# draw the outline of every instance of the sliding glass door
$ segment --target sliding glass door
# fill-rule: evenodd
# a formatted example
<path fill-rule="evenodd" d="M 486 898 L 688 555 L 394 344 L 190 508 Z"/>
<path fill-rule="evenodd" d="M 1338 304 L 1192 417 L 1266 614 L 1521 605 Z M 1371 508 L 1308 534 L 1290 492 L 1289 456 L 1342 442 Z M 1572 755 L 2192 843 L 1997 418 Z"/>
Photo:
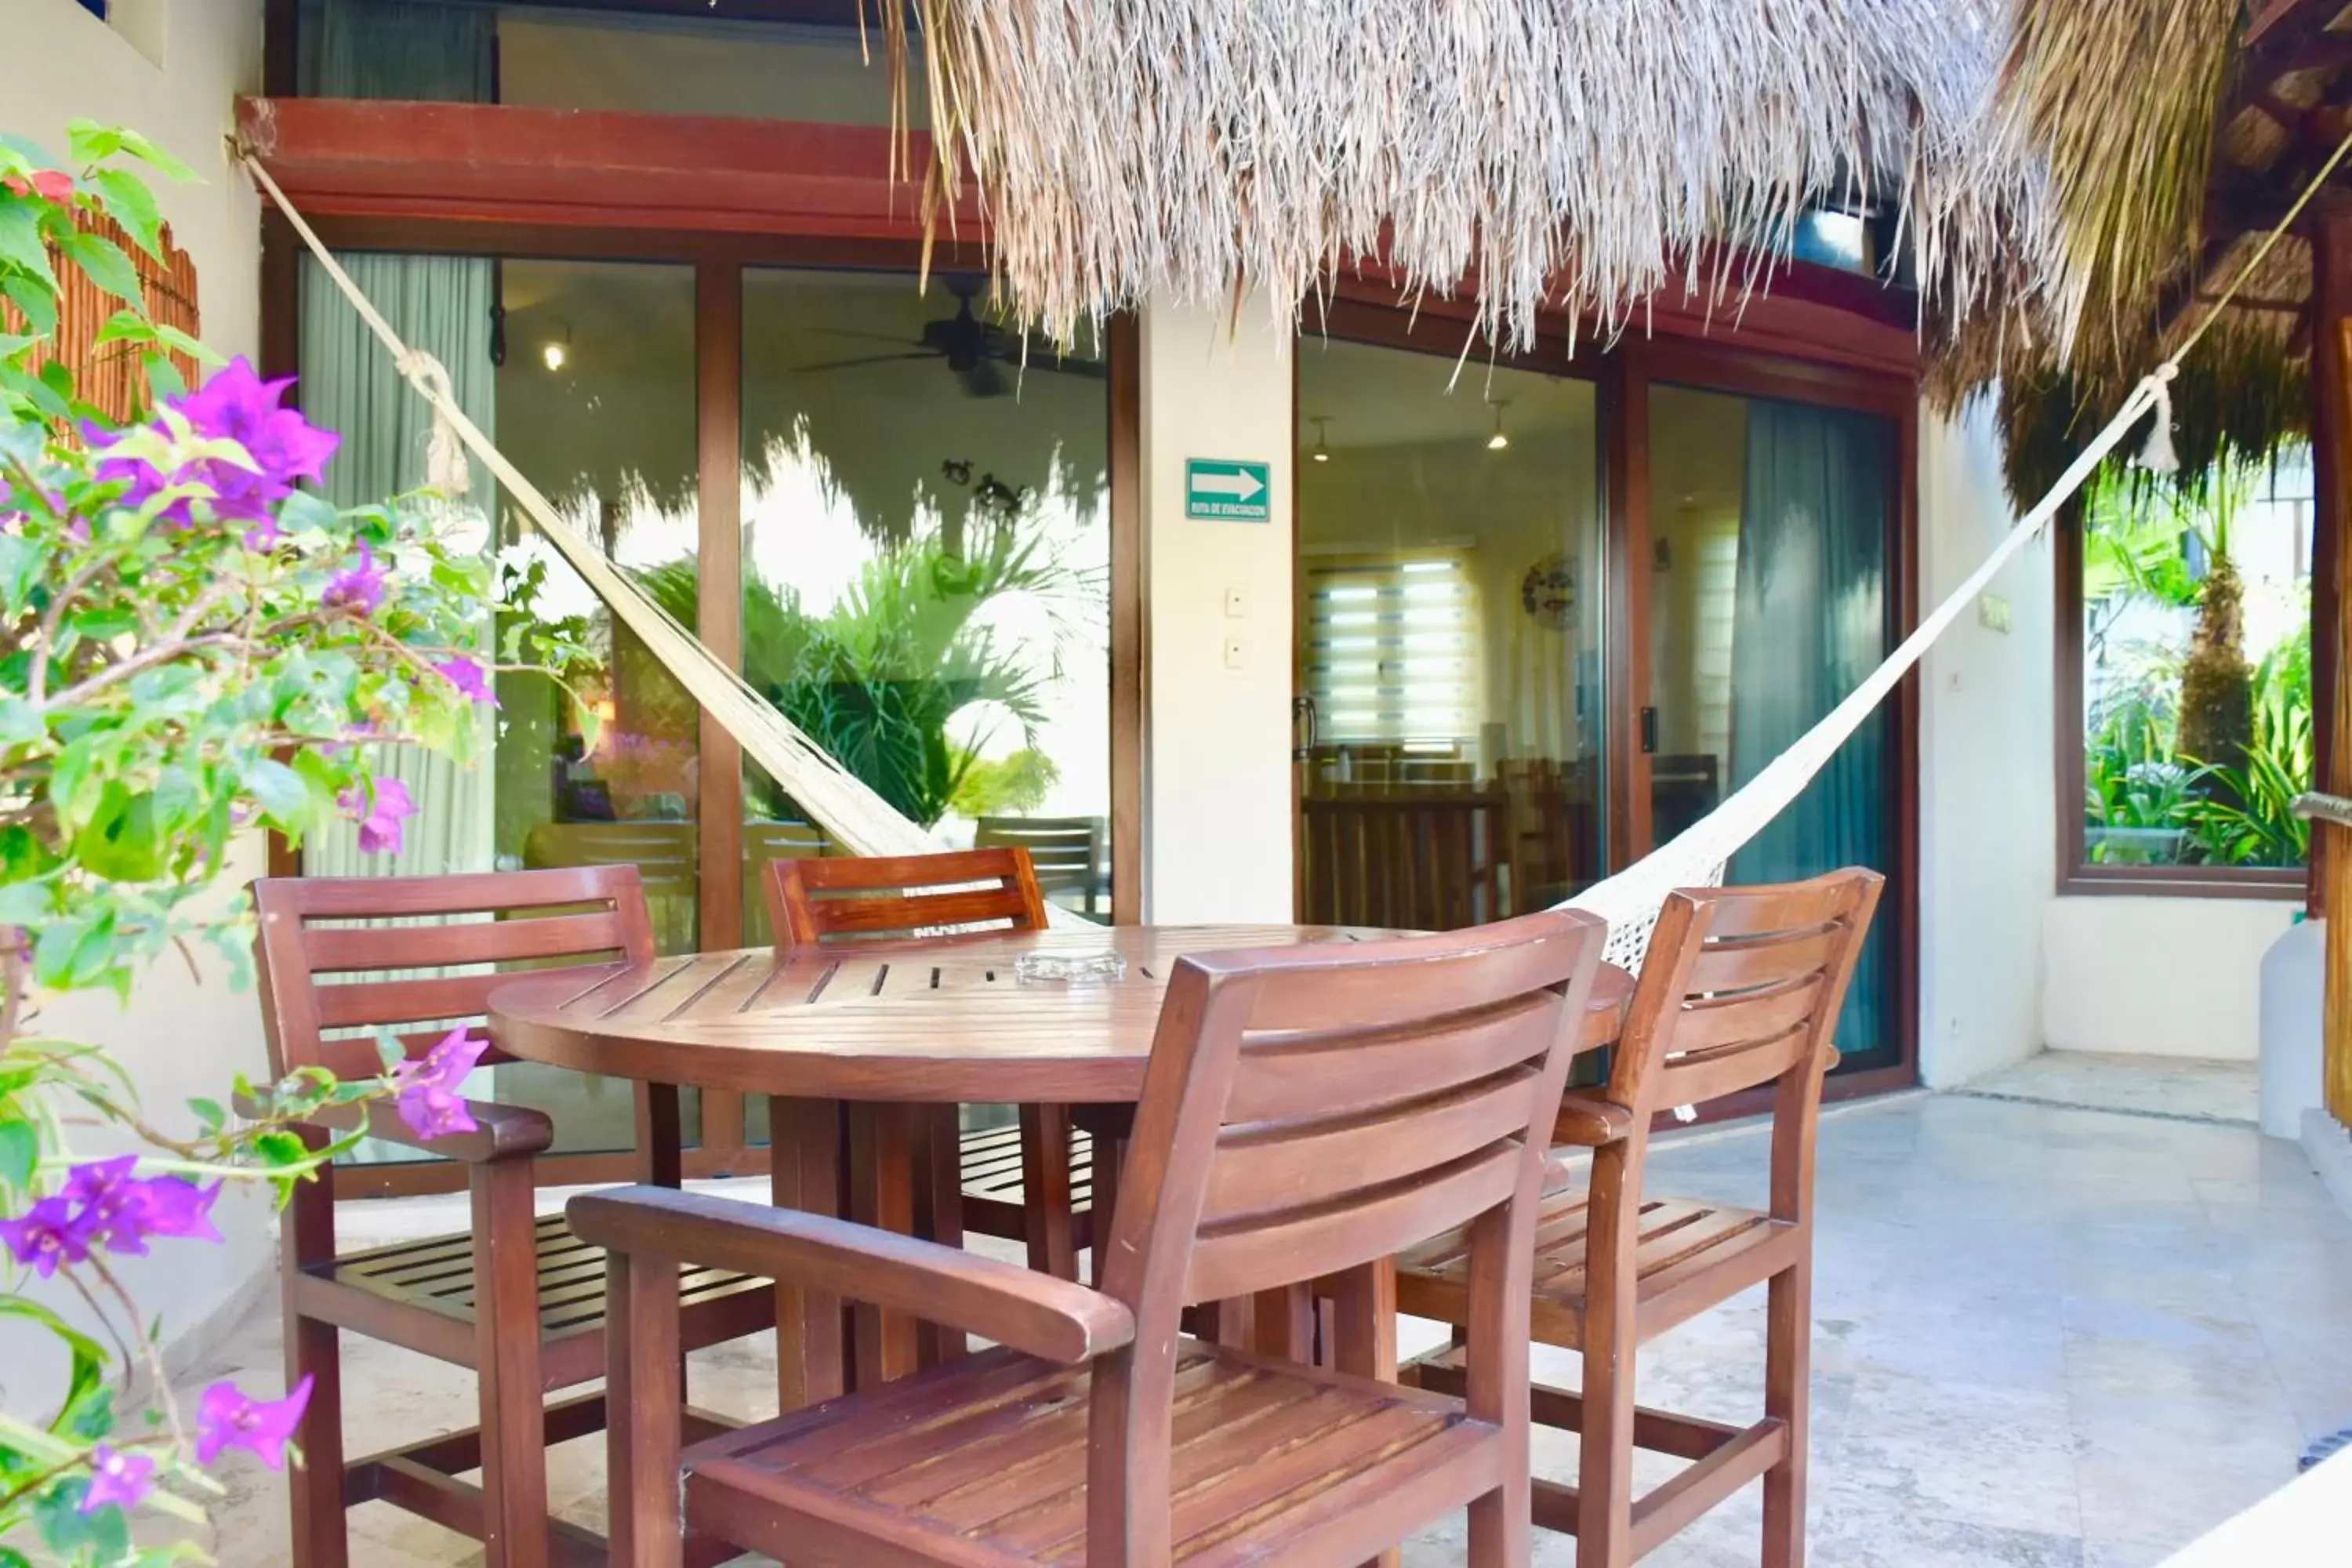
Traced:
<path fill-rule="evenodd" d="M 1473 369 L 1455 381 L 1451 359 L 1407 349 L 1308 336 L 1300 340 L 1297 378 L 1297 679 L 1302 719 L 1297 831 L 1303 920 L 1420 929 L 1467 926 L 1555 904 L 1602 875 L 1605 823 L 1605 536 L 1599 468 L 1599 402 L 1591 381 L 1517 369 Z"/>

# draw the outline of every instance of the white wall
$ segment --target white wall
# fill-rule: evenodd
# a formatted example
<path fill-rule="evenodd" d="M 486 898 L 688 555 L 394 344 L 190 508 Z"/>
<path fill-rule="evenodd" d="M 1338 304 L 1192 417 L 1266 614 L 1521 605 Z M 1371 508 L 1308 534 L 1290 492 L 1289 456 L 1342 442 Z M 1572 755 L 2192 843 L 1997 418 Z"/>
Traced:
<path fill-rule="evenodd" d="M 2043 964 L 2042 921 L 2053 883 L 2053 593 L 2051 550 L 2046 544 L 2028 548 L 1992 589 L 2009 603 L 2011 631 L 1995 632 L 1972 615 L 1948 631 L 1922 664 L 1920 1075 L 1929 1086 L 1948 1086 L 2032 1055 L 2042 1044 Z M 2000 474 L 1998 440 L 1988 403 L 1950 422 L 1922 414 L 1918 485 L 1922 611 L 1932 607 L 1979 565 L 2014 522 Z"/>
<path fill-rule="evenodd" d="M 11 51 L 5 92 L 0 94 L 0 130 L 37 140 L 63 157 L 67 122 L 79 117 L 137 129 L 193 166 L 205 183 L 157 190 L 176 243 L 190 252 L 197 268 L 205 339 L 226 353 L 255 353 L 258 324 L 258 207 L 249 185 L 230 168 L 224 151 L 236 94 L 258 84 L 261 0 L 209 0 L 134 7 L 139 46 L 68 0 L 5 0 L 5 27 Z M 200 984 L 176 959 L 142 980 L 127 1010 L 86 997 L 45 1009 L 44 1025 L 56 1035 L 102 1041 L 123 1061 L 159 1122 L 184 1126 L 184 1101 L 193 1095 L 222 1096 L 235 1072 L 265 1070 L 256 1003 L 211 965 Z M 222 1207 L 226 1247 L 163 1243 L 149 1259 L 123 1259 L 128 1284 L 140 1300 L 163 1313 L 168 1335 L 199 1325 L 269 1268 L 272 1227 L 266 1201 L 251 1197 Z M 58 1384 L 44 1354 L 28 1366 L 25 1349 L 0 1334 L 7 1406 L 12 1412 L 41 1409 Z M 259 843 L 242 845 L 226 879 L 238 886 L 261 869 Z"/>
<path fill-rule="evenodd" d="M 1275 329 L 1263 300 L 1253 299 L 1237 319 L 1222 310 L 1152 306 L 1142 318 L 1141 452 L 1149 545 L 1147 569 L 1146 919 L 1156 921 L 1288 921 L 1293 908 L 1291 782 L 1293 454 L 1291 342 L 1287 328 Z M 1271 521 L 1262 524 L 1186 520 L 1184 465 L 1188 458 L 1257 459 L 1271 464 Z M 1244 594 L 1244 618 L 1226 616 L 1227 590 Z M 1242 640 L 1241 668 L 1226 666 L 1227 638 Z"/>
<path fill-rule="evenodd" d="M 2261 963 L 2265 950 L 2292 922 L 2297 905 L 2290 901 L 2092 896 L 2053 899 L 2046 914 L 2047 989 L 2043 1012 L 2045 1043 L 2053 1049 L 2252 1061 L 2257 1058 Z"/>

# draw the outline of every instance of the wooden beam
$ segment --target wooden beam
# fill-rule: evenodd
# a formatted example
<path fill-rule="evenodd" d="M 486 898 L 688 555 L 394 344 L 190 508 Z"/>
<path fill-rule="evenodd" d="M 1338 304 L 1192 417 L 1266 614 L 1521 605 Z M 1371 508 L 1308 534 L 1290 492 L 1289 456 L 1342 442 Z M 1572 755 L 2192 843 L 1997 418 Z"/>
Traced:
<path fill-rule="evenodd" d="M 251 98 L 238 103 L 239 133 L 305 215 L 738 234 L 918 239 L 922 233 L 919 190 L 890 179 L 891 133 L 887 128 L 516 106 Z M 958 237 L 978 237 L 982 230 L 976 194 L 967 189 L 956 210 Z M 928 136 L 912 138 L 912 167 L 921 170 L 930 156 Z"/>
<path fill-rule="evenodd" d="M 2315 765 L 2318 788 L 2337 795 L 2352 789 L 2352 691 L 2345 679 L 2347 651 L 2352 651 L 2352 584 L 2345 581 L 2352 558 L 2344 536 L 2352 523 L 2352 216 L 2326 214 L 2315 230 L 2311 431 L 2315 476 L 2314 560 L 2311 599 Z M 2314 826 L 2306 894 L 2311 914 L 2327 918 L 2323 1037 L 2324 1091 L 2328 1110 L 2340 1121 L 2352 1123 L 2352 851 L 2340 829 Z"/>
<path fill-rule="evenodd" d="M 2306 17 L 2318 8 L 2308 4 L 2308 0 L 2256 0 L 2241 40 L 2242 47 L 2250 49 L 2260 44 L 2299 10 L 2305 11 Z"/>

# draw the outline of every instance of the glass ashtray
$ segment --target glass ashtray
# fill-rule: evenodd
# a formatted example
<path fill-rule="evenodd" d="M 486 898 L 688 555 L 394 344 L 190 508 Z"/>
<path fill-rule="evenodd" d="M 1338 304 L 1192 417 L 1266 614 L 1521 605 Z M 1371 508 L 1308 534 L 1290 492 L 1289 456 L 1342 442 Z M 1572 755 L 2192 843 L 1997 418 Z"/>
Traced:
<path fill-rule="evenodd" d="M 1128 966 L 1125 957 L 1115 952 L 1032 952 L 1020 955 L 1013 964 L 1016 982 L 1023 984 L 1073 984 L 1114 983 L 1125 979 Z"/>

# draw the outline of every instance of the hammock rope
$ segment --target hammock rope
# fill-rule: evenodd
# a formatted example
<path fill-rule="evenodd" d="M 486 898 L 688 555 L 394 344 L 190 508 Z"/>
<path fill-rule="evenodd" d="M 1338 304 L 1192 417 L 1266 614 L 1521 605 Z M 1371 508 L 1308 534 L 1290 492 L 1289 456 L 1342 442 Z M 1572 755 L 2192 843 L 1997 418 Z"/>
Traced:
<path fill-rule="evenodd" d="M 434 467 L 462 489 L 463 473 L 443 432 L 474 454 L 514 497 L 532 523 L 677 679 L 775 781 L 833 837 L 859 855 L 920 855 L 940 847 L 793 724 L 582 535 L 563 522 L 543 495 L 482 433 L 451 396 L 447 376 L 431 356 L 412 351 L 352 279 L 248 147 L 236 155 L 436 416 Z M 2011 561 L 2042 537 L 2053 517 L 2152 408 L 2158 413 L 2147 459 L 2161 468 L 2169 449 L 2170 386 L 2179 364 L 2352 148 L 2350 133 L 2175 351 L 2137 383 L 2115 415 L 1979 566 L 1930 612 L 1889 656 L 1829 713 L 1698 821 L 1622 871 L 1591 885 L 1559 906 L 1595 912 L 1609 921 L 1608 960 L 1638 968 L 1666 895 L 1678 887 L 1719 885 L 1732 856 L 1790 804 Z M 1076 923 L 1080 917 L 1054 906 L 1055 923 Z"/>

